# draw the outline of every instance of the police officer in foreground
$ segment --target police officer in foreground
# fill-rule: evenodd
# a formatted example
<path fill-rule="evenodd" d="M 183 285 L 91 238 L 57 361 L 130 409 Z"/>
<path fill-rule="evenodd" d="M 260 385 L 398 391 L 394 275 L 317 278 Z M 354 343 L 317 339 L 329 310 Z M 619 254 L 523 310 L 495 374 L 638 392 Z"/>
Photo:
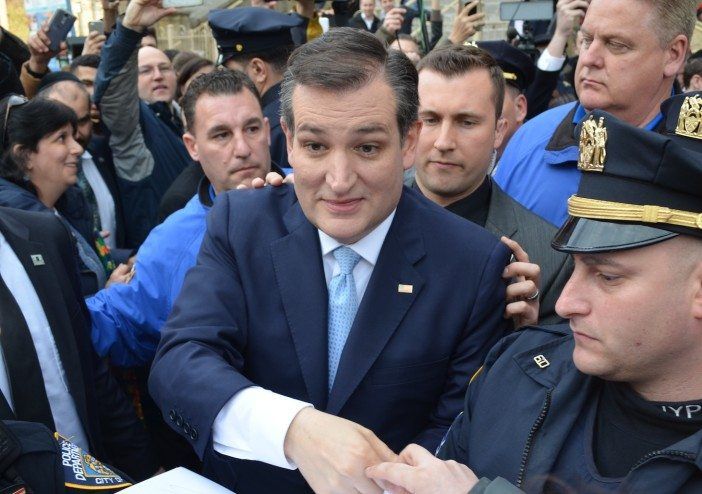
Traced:
<path fill-rule="evenodd" d="M 283 168 L 289 168 L 285 137 L 280 125 L 280 87 L 290 54 L 294 51 L 293 31 L 298 30 L 304 23 L 304 19 L 297 14 L 286 15 L 272 10 L 253 7 L 243 7 L 234 9 L 212 10 L 209 15 L 209 23 L 218 47 L 221 64 L 229 69 L 242 71 L 250 77 L 260 94 L 264 117 L 268 119 L 270 127 L 270 149 L 272 162 Z"/>
<path fill-rule="evenodd" d="M 444 462 L 413 444 L 399 455 L 405 464 L 383 464 L 367 469 L 368 477 L 404 487 L 388 487 L 389 492 L 434 493 L 594 492 L 681 493 L 702 492 L 702 188 L 702 124 L 699 118 L 702 100 L 699 93 L 679 96 L 664 104 L 669 134 L 660 135 L 626 125 L 605 112 L 596 111 L 581 125 L 579 167 L 584 174 L 577 193 L 569 199 L 569 219 L 552 242 L 555 249 L 573 254 L 575 269 L 556 306 L 561 316 L 570 319 L 570 326 L 529 328 L 510 336 L 494 347 L 468 389 L 464 410 L 454 423 L 437 454 Z"/>

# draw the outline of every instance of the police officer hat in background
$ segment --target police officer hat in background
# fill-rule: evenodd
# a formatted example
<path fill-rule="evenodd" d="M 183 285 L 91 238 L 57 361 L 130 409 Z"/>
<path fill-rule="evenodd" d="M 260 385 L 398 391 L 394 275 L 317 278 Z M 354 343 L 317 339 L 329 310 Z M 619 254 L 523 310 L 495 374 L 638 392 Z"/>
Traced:
<path fill-rule="evenodd" d="M 517 88 L 523 92 L 533 82 L 535 75 L 535 67 L 533 62 L 527 54 L 511 45 L 505 41 L 486 41 L 476 43 L 478 47 L 488 52 L 497 62 L 502 69 L 505 77 L 505 82 Z"/>
<path fill-rule="evenodd" d="M 669 135 L 663 135 L 631 126 L 602 111 L 594 111 L 578 128 L 580 135 L 580 148 L 578 168 L 583 172 L 578 192 L 568 200 L 569 218 L 553 240 L 552 245 L 557 250 L 574 253 L 603 252 L 630 249 L 653 244 L 684 234 L 702 238 L 702 115 L 702 99 L 698 94 L 688 95 L 664 105 L 665 118 L 675 123 Z"/>
<path fill-rule="evenodd" d="M 241 7 L 236 9 L 211 10 L 208 16 L 209 24 L 217 44 L 220 55 L 220 63 L 224 63 L 235 55 L 255 54 L 263 53 L 284 46 L 294 46 L 291 30 L 302 25 L 304 21 L 300 16 L 282 14 L 273 10 L 253 7 Z"/>

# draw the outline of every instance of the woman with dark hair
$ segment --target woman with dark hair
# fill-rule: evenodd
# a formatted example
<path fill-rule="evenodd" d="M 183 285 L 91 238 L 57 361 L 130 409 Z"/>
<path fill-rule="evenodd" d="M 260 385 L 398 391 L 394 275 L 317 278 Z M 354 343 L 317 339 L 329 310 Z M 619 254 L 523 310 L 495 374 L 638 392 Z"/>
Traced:
<path fill-rule="evenodd" d="M 203 74 L 209 73 L 215 70 L 215 66 L 214 63 L 207 59 L 197 56 L 187 61 L 182 67 L 178 74 L 177 81 L 177 90 L 176 99 L 180 101 L 192 81 L 197 77 Z"/>
<path fill-rule="evenodd" d="M 79 162 L 83 149 L 74 138 L 78 118 L 71 109 L 60 103 L 48 100 L 27 100 L 23 96 L 11 95 L 0 101 L 0 114 L 3 118 L 0 133 L 0 205 L 17 209 L 52 212 L 63 218 L 62 211 L 77 207 L 75 199 L 80 199 L 80 191 L 73 187 L 77 181 Z M 104 245 L 91 229 L 83 233 L 66 220 L 76 242 L 84 294 L 88 295 L 105 286 L 109 270 L 115 267 L 106 250 L 98 251 Z"/>

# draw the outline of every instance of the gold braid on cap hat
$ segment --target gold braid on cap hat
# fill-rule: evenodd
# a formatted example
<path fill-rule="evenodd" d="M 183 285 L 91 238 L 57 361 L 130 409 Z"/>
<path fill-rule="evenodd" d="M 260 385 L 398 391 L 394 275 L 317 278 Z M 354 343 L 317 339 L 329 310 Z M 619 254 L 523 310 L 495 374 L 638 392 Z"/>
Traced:
<path fill-rule="evenodd" d="M 656 205 L 639 205 L 580 197 L 574 194 L 568 200 L 568 212 L 571 216 L 599 220 L 632 222 L 658 224 L 667 224 L 702 230 L 702 213 L 689 212 Z M 578 169 L 584 172 L 603 172 L 606 159 L 607 131 L 603 116 L 597 122 L 592 115 L 584 123 L 581 130 Z M 681 121 L 685 120 L 682 115 L 696 104 L 698 130 L 702 126 L 699 120 L 701 99 L 696 95 L 693 99 L 687 97 L 681 108 Z M 698 101 L 687 102 L 694 99 Z"/>
<path fill-rule="evenodd" d="M 702 213 L 697 213 L 673 209 L 667 207 L 654 205 L 637 205 L 579 197 L 573 194 L 568 200 L 568 213 L 572 216 L 599 220 L 667 224 L 697 229 L 702 229 Z"/>

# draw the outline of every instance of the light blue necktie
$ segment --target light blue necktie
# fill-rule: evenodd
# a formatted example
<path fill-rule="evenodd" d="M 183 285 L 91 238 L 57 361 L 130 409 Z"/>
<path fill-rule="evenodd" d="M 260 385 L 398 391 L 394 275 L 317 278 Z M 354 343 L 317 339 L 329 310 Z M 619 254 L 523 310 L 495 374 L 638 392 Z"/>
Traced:
<path fill-rule="evenodd" d="M 333 254 L 340 267 L 340 273 L 333 277 L 329 285 L 328 330 L 328 387 L 331 392 L 342 352 L 354 320 L 358 306 L 355 282 L 353 275 L 353 270 L 361 257 L 349 247 L 342 246 L 334 249 Z"/>

